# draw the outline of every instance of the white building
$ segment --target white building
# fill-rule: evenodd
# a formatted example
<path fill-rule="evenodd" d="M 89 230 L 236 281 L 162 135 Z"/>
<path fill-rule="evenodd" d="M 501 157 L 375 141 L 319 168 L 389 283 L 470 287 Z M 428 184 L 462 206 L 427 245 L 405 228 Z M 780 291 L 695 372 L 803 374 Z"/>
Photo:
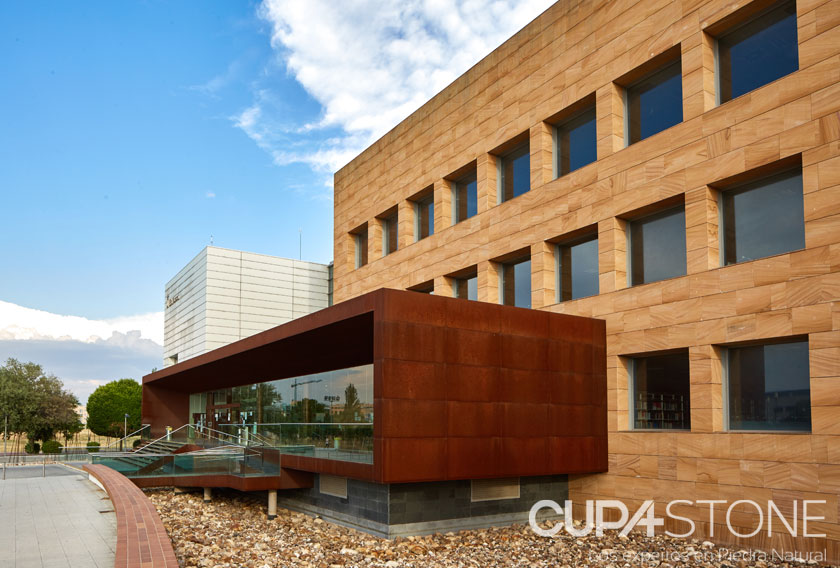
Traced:
<path fill-rule="evenodd" d="M 207 246 L 166 284 L 166 296 L 164 342 L 164 366 L 168 366 L 247 337 L 326 307 L 331 303 L 331 269 L 329 265 Z"/>

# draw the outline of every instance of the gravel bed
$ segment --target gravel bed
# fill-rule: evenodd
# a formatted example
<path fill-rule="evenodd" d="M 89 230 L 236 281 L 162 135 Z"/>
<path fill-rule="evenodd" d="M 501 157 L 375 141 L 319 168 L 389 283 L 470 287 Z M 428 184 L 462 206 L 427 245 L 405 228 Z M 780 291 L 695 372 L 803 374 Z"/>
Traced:
<path fill-rule="evenodd" d="M 243 493 L 214 489 L 213 502 L 204 504 L 200 493 L 174 494 L 170 488 L 145 491 L 157 508 L 174 546 L 181 567 L 247 568 L 301 567 L 333 568 L 338 567 L 480 567 L 559 567 L 598 566 L 619 568 L 640 566 L 665 567 L 802 567 L 815 562 L 783 562 L 745 551 L 728 551 L 705 542 L 659 536 L 650 538 L 634 533 L 625 538 L 612 531 L 601 537 L 576 538 L 566 535 L 547 538 L 536 535 L 528 526 L 518 525 L 507 527 L 386 540 L 279 507 L 277 519 L 267 520 L 265 502 Z"/>

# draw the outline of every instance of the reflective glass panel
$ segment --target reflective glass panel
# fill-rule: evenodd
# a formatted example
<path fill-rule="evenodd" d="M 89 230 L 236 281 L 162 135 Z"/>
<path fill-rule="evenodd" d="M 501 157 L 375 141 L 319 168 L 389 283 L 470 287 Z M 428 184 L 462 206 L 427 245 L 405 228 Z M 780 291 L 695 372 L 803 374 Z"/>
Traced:
<path fill-rule="evenodd" d="M 722 192 L 722 210 L 724 261 L 727 265 L 802 249 L 805 245 L 804 205 L 801 168 Z"/>
<path fill-rule="evenodd" d="M 355 235 L 354 234 L 355 239 L 356 255 L 356 268 L 366 265 L 368 261 L 368 232 L 366 228 Z"/>
<path fill-rule="evenodd" d="M 529 145 L 527 143 L 515 149 L 505 156 L 501 158 L 500 163 L 501 192 L 503 202 L 528 192 L 530 188 L 530 166 Z"/>
<path fill-rule="evenodd" d="M 477 275 L 466 277 L 454 279 L 454 297 L 472 300 L 477 300 Z"/>
<path fill-rule="evenodd" d="M 397 215 L 395 212 L 394 214 L 383 219 L 383 256 L 396 251 L 398 246 L 398 222 Z"/>
<path fill-rule="evenodd" d="M 455 223 L 460 222 L 477 214 L 477 181 L 476 172 L 473 172 L 454 183 L 454 203 L 453 210 Z"/>
<path fill-rule="evenodd" d="M 594 106 L 573 119 L 557 127 L 556 132 L 556 170 L 558 178 L 597 160 L 596 117 Z"/>
<path fill-rule="evenodd" d="M 569 244 L 560 244 L 557 249 L 558 271 L 558 301 L 566 301 L 599 294 L 598 255 L 598 243 L 597 234 L 584 240 Z"/>
<path fill-rule="evenodd" d="M 676 60 L 655 73 L 649 76 L 626 89 L 628 138 L 628 144 L 635 143 L 681 122 L 683 118 L 682 107 L 682 82 L 680 61 Z"/>
<path fill-rule="evenodd" d="M 686 274 L 686 243 L 684 206 L 679 207 L 629 222 L 631 275 L 631 286 L 661 280 Z"/>
<path fill-rule="evenodd" d="M 415 210 L 417 217 L 416 222 L 417 236 L 417 240 L 422 239 L 434 234 L 434 196 L 430 195 L 417 201 L 415 206 Z"/>
<path fill-rule="evenodd" d="M 501 299 L 503 304 L 527 308 L 531 308 L 531 272 L 530 259 L 512 263 L 507 263 L 502 265 L 502 274 Z"/>
<path fill-rule="evenodd" d="M 718 40 L 719 96 L 721 103 L 730 100 L 798 70 L 798 51 L 796 9 L 795 2 L 785 2 L 779 6 L 722 36 Z"/>
<path fill-rule="evenodd" d="M 770 344 L 733 348 L 728 349 L 728 376 L 729 428 L 735 430 L 782 430 L 807 431 L 811 430 L 809 352 L 807 340 L 798 342 Z"/>
<path fill-rule="evenodd" d="M 281 452 L 320 458 L 371 463 L 373 438 L 373 365 L 369 364 L 356 367 L 229 388 L 209 393 L 213 404 L 207 407 L 206 416 L 199 414 L 201 401 L 207 398 L 202 392 L 190 395 L 190 410 L 199 434 L 215 436 L 214 431 L 236 436 L 240 439 L 252 439 L 266 445 L 279 448 Z M 224 409 L 214 407 L 226 400 Z"/>

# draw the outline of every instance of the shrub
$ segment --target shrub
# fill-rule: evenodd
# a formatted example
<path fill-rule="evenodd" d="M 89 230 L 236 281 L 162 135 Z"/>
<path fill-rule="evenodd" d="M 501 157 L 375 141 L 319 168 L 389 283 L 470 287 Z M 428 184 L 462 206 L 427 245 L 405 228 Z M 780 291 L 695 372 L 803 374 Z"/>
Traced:
<path fill-rule="evenodd" d="M 26 444 L 24 449 L 27 454 L 39 454 L 41 449 L 40 443 L 31 441 Z"/>
<path fill-rule="evenodd" d="M 135 449 L 145 440 L 138 438 L 132 443 L 132 447 Z"/>
<path fill-rule="evenodd" d="M 62 450 L 62 446 L 59 442 L 54 440 L 45 441 L 42 448 L 44 454 L 60 454 Z"/>
<path fill-rule="evenodd" d="M 100 443 L 98 442 L 93 441 L 89 441 L 87 444 L 87 448 L 90 453 L 95 453 L 99 451 Z"/>

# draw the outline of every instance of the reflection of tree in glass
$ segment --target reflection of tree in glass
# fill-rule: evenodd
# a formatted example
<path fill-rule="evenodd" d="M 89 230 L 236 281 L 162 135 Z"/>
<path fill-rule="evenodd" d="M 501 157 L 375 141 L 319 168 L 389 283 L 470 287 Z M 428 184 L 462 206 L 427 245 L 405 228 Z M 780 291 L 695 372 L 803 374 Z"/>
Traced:
<path fill-rule="evenodd" d="M 298 423 L 305 423 L 316 422 L 316 418 L 318 414 L 324 415 L 326 411 L 326 406 L 314 399 L 305 398 L 301 400 L 293 403 L 289 409 L 285 422 Z"/>
<path fill-rule="evenodd" d="M 254 419 L 248 422 L 263 423 L 266 421 L 265 411 L 276 402 L 280 402 L 282 397 L 273 384 L 269 382 L 256 384 L 251 387 L 243 387 L 234 391 L 239 390 L 241 407 L 241 411 L 246 412 L 255 411 Z"/>
<path fill-rule="evenodd" d="M 280 402 L 283 398 L 272 383 L 261 383 L 257 385 L 256 394 L 256 423 L 264 423 L 264 409 L 271 406 L 276 402 Z"/>
<path fill-rule="evenodd" d="M 361 404 L 358 397 L 358 392 L 354 384 L 350 383 L 345 390 L 345 404 L 342 412 L 340 421 L 342 422 L 349 423 L 356 422 L 361 410 Z"/>

